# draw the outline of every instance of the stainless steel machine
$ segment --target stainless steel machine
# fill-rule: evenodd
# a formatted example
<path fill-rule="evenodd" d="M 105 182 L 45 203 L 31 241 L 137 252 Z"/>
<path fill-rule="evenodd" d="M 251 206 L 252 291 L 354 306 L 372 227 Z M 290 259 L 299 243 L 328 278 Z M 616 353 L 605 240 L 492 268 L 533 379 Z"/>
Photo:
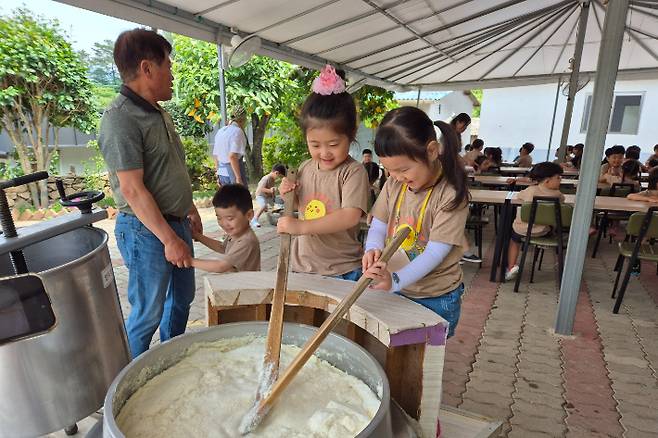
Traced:
<path fill-rule="evenodd" d="M 16 230 L 8 206 L 4 189 L 48 178 L 46 171 L 0 182 L 0 220 L 3 230 L 0 240 L 0 438 L 34 437 L 64 429 L 70 434 L 76 431 L 75 423 L 98 410 L 113 379 L 130 360 L 130 356 L 111 262 L 107 246 L 108 235 L 102 230 L 91 225 L 107 217 L 105 210 L 92 208 L 92 204 L 104 196 L 99 192 L 84 192 L 66 196 L 60 181 L 58 185 L 63 205 L 78 207 L 80 211 Z"/>

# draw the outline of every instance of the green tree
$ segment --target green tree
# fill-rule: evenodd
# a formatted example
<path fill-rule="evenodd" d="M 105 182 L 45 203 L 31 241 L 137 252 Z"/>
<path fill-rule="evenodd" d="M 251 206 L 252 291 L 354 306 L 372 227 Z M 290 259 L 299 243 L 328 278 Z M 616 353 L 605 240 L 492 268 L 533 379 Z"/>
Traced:
<path fill-rule="evenodd" d="M 110 86 L 117 90 L 121 84 L 121 80 L 114 62 L 113 54 L 114 42 L 107 39 L 100 42 L 95 42 L 91 50 L 92 53 L 88 56 L 89 76 L 92 81 L 98 84 Z"/>
<path fill-rule="evenodd" d="M 375 86 L 365 85 L 359 89 L 354 93 L 354 97 L 357 103 L 359 117 L 366 127 L 376 129 L 386 113 L 390 110 L 399 107 L 398 103 L 394 98 L 393 92 Z"/>
<path fill-rule="evenodd" d="M 59 143 L 59 128 L 67 126 L 74 127 L 84 132 L 90 132 L 94 125 L 91 85 L 87 77 L 87 70 L 78 53 L 74 52 L 56 21 L 48 21 L 26 9 L 17 9 L 9 16 L 0 16 L 0 129 L 6 130 L 16 149 L 21 167 L 25 173 L 49 169 L 51 162 L 57 151 Z M 38 186 L 34 184 L 30 186 L 33 202 L 36 207 L 45 207 L 49 203 L 46 182 L 42 181 Z"/>
<path fill-rule="evenodd" d="M 241 67 L 227 69 L 225 75 L 228 107 L 238 104 L 243 105 L 251 116 L 251 124 L 253 135 L 253 141 L 246 151 L 246 161 L 249 174 L 252 180 L 263 174 L 262 159 L 262 146 L 266 131 L 273 114 L 277 114 L 290 106 L 289 95 L 303 93 L 294 77 L 296 66 L 266 57 L 255 56 L 250 62 Z M 212 125 L 220 121 L 217 57 L 217 50 L 215 45 L 174 34 L 173 41 L 173 68 L 176 103 L 188 115 L 190 123 L 203 127 L 202 132 L 208 132 Z M 187 132 L 195 130 L 187 128 Z"/>

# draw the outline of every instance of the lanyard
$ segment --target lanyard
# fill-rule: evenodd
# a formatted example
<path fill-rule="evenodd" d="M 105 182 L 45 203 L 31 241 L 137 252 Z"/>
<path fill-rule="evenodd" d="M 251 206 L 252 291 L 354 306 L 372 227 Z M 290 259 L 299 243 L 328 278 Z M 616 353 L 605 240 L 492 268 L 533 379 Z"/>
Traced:
<path fill-rule="evenodd" d="M 415 237 L 419 236 L 429 200 L 434 188 L 434 187 L 430 188 L 423 201 L 420 212 L 417 222 L 415 232 Z M 395 229 L 397 229 L 399 225 L 400 217 L 400 211 L 402 203 L 405 197 L 406 191 L 409 189 L 406 183 L 402 185 L 401 191 L 398 195 L 395 211 Z"/>

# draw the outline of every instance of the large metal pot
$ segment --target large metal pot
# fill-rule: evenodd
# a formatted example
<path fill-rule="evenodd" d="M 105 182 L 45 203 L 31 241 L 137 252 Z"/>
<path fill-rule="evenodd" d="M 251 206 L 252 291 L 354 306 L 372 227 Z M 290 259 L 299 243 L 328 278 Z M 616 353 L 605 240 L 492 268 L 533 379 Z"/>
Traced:
<path fill-rule="evenodd" d="M 115 420 L 128 398 L 150 379 L 178 362 L 192 344 L 199 342 L 208 342 L 253 334 L 265 336 L 267 331 L 267 322 L 243 322 L 216 326 L 203 331 L 178 337 L 152 348 L 127 366 L 116 378 L 109 389 L 105 401 L 103 425 L 103 438 L 125 438 L 118 427 Z M 387 377 L 379 364 L 366 350 L 344 337 L 331 333 L 322 344 L 316 355 L 349 374 L 362 380 L 376 393 L 381 395 L 381 404 L 372 422 L 357 436 L 361 438 L 369 437 L 384 438 L 393 438 L 390 410 L 390 391 Z M 317 328 L 295 323 L 285 323 L 283 334 L 283 343 L 301 346 L 313 335 Z"/>
<path fill-rule="evenodd" d="M 47 297 L 37 309 L 54 315 L 53 322 L 44 328 L 0 341 L 0 437 L 33 437 L 56 431 L 72 425 L 99 409 L 109 386 L 116 375 L 131 360 L 123 324 L 123 319 L 107 245 L 108 235 L 100 229 L 84 226 L 23 247 L 24 256 L 32 279 L 42 281 Z M 21 324 L 21 309 L 26 308 L 19 302 L 11 303 L 11 294 L 3 293 L 5 313 L 0 312 L 0 319 L 5 318 L 5 332 Z M 0 254 L 0 283 L 23 279 L 27 276 L 14 276 L 8 253 Z M 51 234 L 58 231 L 50 229 Z"/>

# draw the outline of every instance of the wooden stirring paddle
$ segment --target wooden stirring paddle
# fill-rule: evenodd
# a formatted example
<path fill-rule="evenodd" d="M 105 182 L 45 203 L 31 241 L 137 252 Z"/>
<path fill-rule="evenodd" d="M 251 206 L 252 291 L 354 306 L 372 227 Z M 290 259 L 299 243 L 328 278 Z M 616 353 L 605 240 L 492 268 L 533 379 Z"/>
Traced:
<path fill-rule="evenodd" d="M 341 320 L 352 305 L 370 284 L 372 280 L 363 276 L 356 283 L 353 291 L 343 299 L 316 332 L 312 338 L 308 340 L 300 352 L 286 369 L 284 373 L 273 385 L 270 391 L 265 391 L 262 398 L 257 400 L 254 406 L 244 417 L 240 426 L 240 433 L 244 435 L 256 429 L 268 413 L 276 399 L 291 382 L 329 333 Z M 379 260 L 387 262 L 396 251 L 409 234 L 410 228 L 406 227 L 398 231 L 392 240 L 383 250 Z"/>
<path fill-rule="evenodd" d="M 279 257 L 277 264 L 277 273 L 272 302 L 262 373 L 257 391 L 256 400 L 260 400 L 276 380 L 278 376 L 283 323 L 283 319 L 288 277 L 291 242 L 291 234 L 281 234 L 280 239 Z M 283 195 L 284 203 L 283 217 L 293 215 L 295 192 L 294 190 Z M 286 178 L 292 183 L 296 183 L 296 170 L 287 170 Z"/>

